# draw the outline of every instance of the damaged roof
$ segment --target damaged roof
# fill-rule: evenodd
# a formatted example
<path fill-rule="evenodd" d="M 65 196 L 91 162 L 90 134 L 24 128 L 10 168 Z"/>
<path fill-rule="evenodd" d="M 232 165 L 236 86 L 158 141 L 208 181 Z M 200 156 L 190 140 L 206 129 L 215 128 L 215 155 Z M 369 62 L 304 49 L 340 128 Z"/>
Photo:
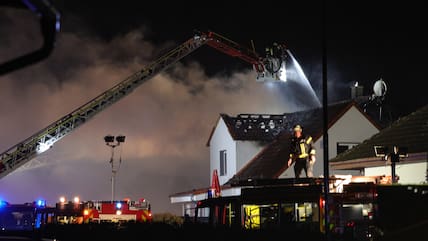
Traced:
<path fill-rule="evenodd" d="M 223 113 L 219 115 L 224 121 L 232 138 L 237 141 L 253 141 L 270 142 L 274 140 L 277 136 L 285 131 L 291 131 L 293 125 L 298 123 L 302 125 L 307 133 L 312 133 L 312 136 L 318 138 L 322 135 L 322 107 L 298 112 L 279 114 L 240 114 L 235 117 Z M 346 101 L 338 102 L 328 106 L 329 124 L 334 122 L 345 112 L 352 106 L 356 106 L 374 125 L 380 128 L 380 126 L 376 123 L 361 110 L 358 103 L 352 100 L 348 100 Z M 207 142 L 208 147 L 216 126 L 214 126 Z"/>
<path fill-rule="evenodd" d="M 228 131 L 234 141 L 250 141 L 269 142 L 273 141 L 278 134 L 287 126 L 287 122 L 286 115 L 278 114 L 240 114 L 235 117 L 230 116 L 226 114 L 222 113 L 220 117 L 225 123 L 227 127 Z M 213 134 L 217 126 L 214 126 L 210 134 L 209 138 L 207 142 L 207 146 L 209 146 Z"/>
<path fill-rule="evenodd" d="M 245 140 L 268 141 L 272 141 L 284 128 L 287 124 L 287 115 L 251 114 L 240 114 L 236 117 L 232 117 L 226 114 L 221 114 L 221 115 L 231 135 L 234 140 Z"/>
<path fill-rule="evenodd" d="M 289 148 L 293 125 L 299 123 L 303 128 L 303 132 L 312 136 L 315 141 L 321 137 L 323 133 L 323 108 L 318 108 L 305 111 L 283 114 L 283 124 L 281 132 L 277 134 L 272 142 L 266 146 L 251 160 L 229 181 L 230 183 L 251 178 L 277 178 L 288 168 L 287 164 L 289 153 Z M 376 126 L 379 127 L 373 120 L 362 111 L 357 103 L 353 101 L 343 101 L 328 106 L 328 129 L 338 120 L 353 106 L 354 106 Z"/>

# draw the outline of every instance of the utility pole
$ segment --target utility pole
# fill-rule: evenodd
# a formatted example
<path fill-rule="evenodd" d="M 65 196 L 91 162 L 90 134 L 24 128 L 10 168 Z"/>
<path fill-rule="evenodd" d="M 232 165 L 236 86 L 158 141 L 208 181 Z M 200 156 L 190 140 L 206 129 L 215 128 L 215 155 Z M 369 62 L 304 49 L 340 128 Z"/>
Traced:
<path fill-rule="evenodd" d="M 111 135 L 108 135 L 104 137 L 105 142 L 107 146 L 111 147 L 111 155 L 109 163 L 111 164 L 111 172 L 112 170 L 111 179 L 111 201 L 114 202 L 115 200 L 115 179 L 116 175 L 119 170 L 122 160 L 120 155 L 118 164 L 117 162 L 116 164 L 114 158 L 114 153 L 115 147 L 120 146 L 120 143 L 124 143 L 125 139 L 125 136 L 121 135 L 115 137 Z"/>
<path fill-rule="evenodd" d="M 327 1 L 323 0 L 322 3 L 323 4 L 322 9 L 322 85 L 323 119 L 323 167 L 324 181 L 323 179 L 324 197 L 325 202 L 324 209 L 324 227 L 326 239 L 327 241 L 331 240 L 330 236 L 329 223 L 329 170 L 328 133 L 328 101 L 327 68 L 327 19 Z"/>
<path fill-rule="evenodd" d="M 393 151 L 390 155 L 391 167 L 391 174 L 392 182 L 393 184 L 397 183 L 396 172 L 396 163 L 400 161 L 399 160 L 398 147 L 396 146 L 393 147 Z"/>

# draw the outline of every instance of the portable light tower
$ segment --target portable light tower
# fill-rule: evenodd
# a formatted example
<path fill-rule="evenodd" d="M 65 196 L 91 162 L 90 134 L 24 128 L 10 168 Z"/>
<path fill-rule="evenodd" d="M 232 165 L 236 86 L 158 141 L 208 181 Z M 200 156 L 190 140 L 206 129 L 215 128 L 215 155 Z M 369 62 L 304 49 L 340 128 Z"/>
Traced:
<path fill-rule="evenodd" d="M 111 155 L 109 163 L 110 163 L 111 167 L 112 174 L 111 175 L 111 201 L 113 202 L 115 199 L 115 177 L 120 168 L 121 162 L 122 162 L 121 155 L 121 153 L 119 157 L 119 162 L 117 163 L 115 162 L 114 157 L 114 153 L 115 147 L 120 146 L 120 144 L 125 142 L 125 136 L 121 135 L 116 136 L 108 135 L 104 137 L 104 140 L 107 146 L 111 147 Z"/>

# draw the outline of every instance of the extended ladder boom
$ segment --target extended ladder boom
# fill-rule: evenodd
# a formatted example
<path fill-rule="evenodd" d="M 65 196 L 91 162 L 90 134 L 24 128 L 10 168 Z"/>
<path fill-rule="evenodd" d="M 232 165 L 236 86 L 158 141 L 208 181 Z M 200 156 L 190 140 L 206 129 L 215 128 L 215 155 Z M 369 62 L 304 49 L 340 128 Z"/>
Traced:
<path fill-rule="evenodd" d="M 219 35 L 211 32 L 199 33 L 194 36 L 147 66 L 85 104 L 23 141 L 0 154 L 0 178 L 4 177 L 32 159 L 50 148 L 56 142 L 86 122 L 94 116 L 130 93 L 136 88 L 152 77 L 207 43 L 212 47 L 232 56 L 240 58 L 252 64 L 256 64 L 259 58 L 255 52 L 241 47 L 237 44 Z"/>

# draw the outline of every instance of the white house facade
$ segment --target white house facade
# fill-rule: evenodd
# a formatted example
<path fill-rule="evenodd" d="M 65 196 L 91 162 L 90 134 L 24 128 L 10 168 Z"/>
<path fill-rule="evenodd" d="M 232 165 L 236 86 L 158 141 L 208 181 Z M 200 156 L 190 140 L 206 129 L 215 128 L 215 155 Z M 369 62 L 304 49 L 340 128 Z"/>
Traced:
<path fill-rule="evenodd" d="M 400 163 L 396 165 L 396 174 L 399 178 L 398 179 L 398 184 L 421 184 L 426 183 L 426 173 L 428 169 L 426 159 L 418 163 Z M 364 168 L 364 174 L 367 176 L 391 176 L 391 166 L 385 163 L 385 166 L 372 167 Z"/>

